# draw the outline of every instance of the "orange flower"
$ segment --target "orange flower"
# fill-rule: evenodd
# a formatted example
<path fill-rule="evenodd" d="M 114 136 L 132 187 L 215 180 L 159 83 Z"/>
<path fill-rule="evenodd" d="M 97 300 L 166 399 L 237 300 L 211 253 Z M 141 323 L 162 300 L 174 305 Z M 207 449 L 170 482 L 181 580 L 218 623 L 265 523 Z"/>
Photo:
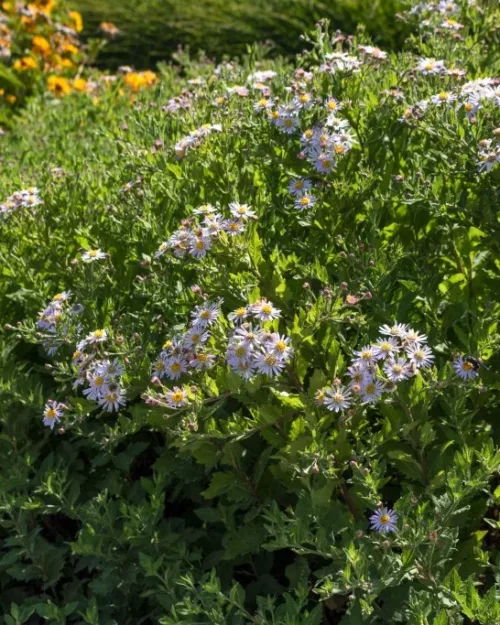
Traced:
<path fill-rule="evenodd" d="M 51 48 L 49 41 L 45 38 L 37 35 L 33 37 L 32 42 L 32 49 L 34 53 L 39 53 L 43 56 L 46 56 L 50 54 Z"/>
<path fill-rule="evenodd" d="M 15 61 L 13 66 L 14 70 L 19 71 L 27 71 L 37 69 L 38 65 L 37 60 L 30 56 L 25 56 Z"/>
<path fill-rule="evenodd" d="M 72 90 L 72 88 L 68 81 L 65 78 L 54 75 L 48 76 L 48 81 L 47 83 L 48 89 L 58 97 L 61 97 L 70 94 Z"/>
<path fill-rule="evenodd" d="M 75 65 L 71 59 L 61 59 L 60 62 L 60 66 L 63 68 L 68 69 L 72 69 Z"/>
<path fill-rule="evenodd" d="M 77 11 L 69 11 L 68 16 L 70 20 L 72 28 L 77 32 L 81 32 L 83 29 L 83 20 L 81 14 Z"/>
<path fill-rule="evenodd" d="M 158 80 L 158 79 L 155 73 L 149 70 L 142 72 L 129 72 L 124 76 L 124 80 L 125 84 L 129 87 L 135 92 L 139 91 L 142 87 L 148 87 L 154 85 Z"/>
<path fill-rule="evenodd" d="M 21 15 L 21 23 L 23 24 L 24 28 L 27 32 L 33 32 L 36 28 L 36 20 L 31 17 L 23 15 L 22 17 Z"/>

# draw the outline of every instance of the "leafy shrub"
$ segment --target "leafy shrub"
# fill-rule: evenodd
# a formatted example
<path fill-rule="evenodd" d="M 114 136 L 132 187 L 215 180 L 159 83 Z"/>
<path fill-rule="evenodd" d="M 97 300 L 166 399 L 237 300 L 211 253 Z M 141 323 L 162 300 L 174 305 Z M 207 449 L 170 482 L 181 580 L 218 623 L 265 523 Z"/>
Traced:
<path fill-rule="evenodd" d="M 84 15 L 88 34 L 94 36 L 100 32 L 100 22 L 111 20 L 119 27 L 121 34 L 113 39 L 103 51 L 100 61 L 107 66 L 127 63 L 140 67 L 151 67 L 156 62 L 168 59 L 181 43 L 219 58 L 225 55 L 245 54 L 248 45 L 258 41 L 272 41 L 274 52 L 279 54 L 299 52 L 305 46 L 300 37 L 306 29 L 313 28 L 317 20 L 329 17 L 334 28 L 353 33 L 358 23 L 365 25 L 370 34 L 379 45 L 394 47 L 401 46 L 409 28 L 394 16 L 401 8 L 400 0 L 346 0 L 331 2 L 320 0 L 229 0 L 199 0 L 195 2 L 181 2 L 177 0 L 149 0 L 138 3 L 133 0 L 85 0 L 74 3 Z"/>
<path fill-rule="evenodd" d="M 5 323 L 1 352 L 0 601 L 3 623 L 207 623 L 492 624 L 499 622 L 498 473 L 500 465 L 498 411 L 498 160 L 498 7 L 463 2 L 449 18 L 444 4 L 430 6 L 416 18 L 407 53 L 386 55 L 363 40 L 333 42 L 324 25 L 310 37 L 311 51 L 291 66 L 281 60 L 266 61 L 258 47 L 238 65 L 177 57 L 184 70 L 163 66 L 157 86 L 131 95 L 107 77 L 95 77 L 97 92 L 33 98 L 12 133 L 2 137 L 1 307 Z M 240 320 L 253 322 L 253 338 Z"/>

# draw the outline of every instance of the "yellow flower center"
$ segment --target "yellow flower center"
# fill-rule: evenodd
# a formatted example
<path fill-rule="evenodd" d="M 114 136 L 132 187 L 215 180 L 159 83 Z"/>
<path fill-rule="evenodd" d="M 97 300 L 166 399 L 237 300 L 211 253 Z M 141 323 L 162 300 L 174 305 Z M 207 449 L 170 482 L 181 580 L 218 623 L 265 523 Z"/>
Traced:
<path fill-rule="evenodd" d="M 381 524 L 385 525 L 389 523 L 390 521 L 390 516 L 386 514 L 382 514 L 379 519 Z"/>
<path fill-rule="evenodd" d="M 94 379 L 94 382 L 95 386 L 101 386 L 104 384 L 104 380 L 102 377 L 98 376 Z"/>
<path fill-rule="evenodd" d="M 285 342 L 281 340 L 280 340 L 276 342 L 275 346 L 277 350 L 281 353 L 284 353 L 286 350 L 287 346 Z"/>
<path fill-rule="evenodd" d="M 272 355 L 267 355 L 265 359 L 265 363 L 270 366 L 274 366 L 277 362 L 277 359 Z"/>
<path fill-rule="evenodd" d="M 272 306 L 268 304 L 264 304 L 261 309 L 263 313 L 267 314 L 271 314 L 272 312 Z"/>
<path fill-rule="evenodd" d="M 182 391 L 177 391 L 172 394 L 172 399 L 175 403 L 179 403 L 183 401 L 184 397 L 184 395 Z"/>
<path fill-rule="evenodd" d="M 46 417 L 50 419 L 54 419 L 57 415 L 57 413 L 55 409 L 53 408 L 49 408 L 46 413 Z"/>
<path fill-rule="evenodd" d="M 239 358 L 241 358 L 245 356 L 246 354 L 246 349 L 242 346 L 238 346 L 235 351 L 236 356 Z"/>
<path fill-rule="evenodd" d="M 310 199 L 308 197 L 304 197 L 300 199 L 300 204 L 306 206 L 310 203 Z"/>
<path fill-rule="evenodd" d="M 365 389 L 365 393 L 368 394 L 372 394 L 375 392 L 376 388 L 375 384 L 371 383 L 370 383 L 366 385 Z"/>
<path fill-rule="evenodd" d="M 473 367 L 472 363 L 468 362 L 464 362 L 462 366 L 462 368 L 466 371 L 470 371 L 474 368 Z"/>
<path fill-rule="evenodd" d="M 178 373 L 181 369 L 181 365 L 177 362 L 175 362 L 171 364 L 171 370 L 176 373 L 177 371 Z"/>
<path fill-rule="evenodd" d="M 331 110 L 335 110 L 337 109 L 337 105 L 335 101 L 329 101 L 327 105 L 328 109 Z"/>

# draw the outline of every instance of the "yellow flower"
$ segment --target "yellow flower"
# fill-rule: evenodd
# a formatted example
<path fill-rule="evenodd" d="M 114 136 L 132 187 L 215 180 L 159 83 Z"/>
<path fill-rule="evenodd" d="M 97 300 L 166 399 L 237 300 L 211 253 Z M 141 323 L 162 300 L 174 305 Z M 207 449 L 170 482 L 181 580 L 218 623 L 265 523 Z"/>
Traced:
<path fill-rule="evenodd" d="M 73 44 L 69 43 L 67 43 L 63 45 L 62 50 L 63 54 L 76 55 L 80 52 L 79 51 L 78 47 Z"/>
<path fill-rule="evenodd" d="M 46 14 L 50 14 L 50 13 L 54 7 L 55 3 L 55 0 L 35 0 L 35 6 L 42 12 Z"/>
<path fill-rule="evenodd" d="M 87 81 L 83 78 L 79 77 L 81 78 L 78 78 L 74 79 L 72 84 L 74 89 L 79 92 L 85 92 L 87 88 Z"/>
<path fill-rule="evenodd" d="M 33 32 L 36 28 L 36 21 L 37 20 L 32 17 L 23 15 L 22 17 L 21 15 L 21 22 L 27 32 Z"/>
<path fill-rule="evenodd" d="M 155 84 L 158 82 L 158 78 L 156 74 L 149 70 L 145 70 L 147 71 L 142 72 L 142 75 L 145 85 L 150 86 Z"/>
<path fill-rule="evenodd" d="M 81 32 L 83 29 L 83 20 L 81 14 L 77 11 L 69 11 L 68 14 L 71 24 L 73 28 L 76 32 Z"/>
<path fill-rule="evenodd" d="M 6 101 L 11 104 L 13 104 L 16 102 L 17 98 L 15 95 L 11 94 L 10 94 L 6 96 Z"/>
<path fill-rule="evenodd" d="M 30 56 L 25 56 L 17 60 L 16 60 L 13 66 L 14 70 L 19 71 L 27 71 L 37 69 L 38 65 L 36 59 Z"/>
<path fill-rule="evenodd" d="M 34 53 L 39 53 L 43 56 L 50 54 L 51 48 L 49 41 L 45 38 L 37 35 L 33 37 L 32 42 L 32 49 Z"/>
<path fill-rule="evenodd" d="M 72 88 L 68 81 L 65 78 L 54 75 L 50 75 L 47 82 L 48 89 L 58 97 L 61 97 L 70 94 L 72 90 Z"/>
<path fill-rule="evenodd" d="M 70 69 L 74 67 L 74 65 L 75 65 L 71 59 L 61 59 L 60 64 L 61 67 L 64 68 Z"/>
<path fill-rule="evenodd" d="M 14 8 L 14 6 L 12 2 L 6 2 L 8 1 L 1 3 L 1 8 L 6 12 L 11 12 Z"/>

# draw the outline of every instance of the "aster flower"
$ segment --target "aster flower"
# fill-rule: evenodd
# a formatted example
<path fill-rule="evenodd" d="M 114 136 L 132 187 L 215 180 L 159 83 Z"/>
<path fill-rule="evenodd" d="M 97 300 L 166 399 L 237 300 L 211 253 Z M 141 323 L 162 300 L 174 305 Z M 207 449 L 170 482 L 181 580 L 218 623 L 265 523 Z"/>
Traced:
<path fill-rule="evenodd" d="M 210 249 L 212 245 L 212 240 L 206 236 L 201 238 L 194 238 L 190 245 L 189 249 L 189 253 L 196 258 L 203 258 Z"/>
<path fill-rule="evenodd" d="M 383 393 L 384 391 L 384 384 L 379 380 L 370 380 L 361 387 L 361 394 L 363 403 L 376 403 Z"/>
<path fill-rule="evenodd" d="M 302 211 L 306 209 L 312 208 L 316 202 L 316 197 L 312 195 L 305 193 L 300 197 L 296 197 L 294 204 L 294 208 L 298 210 Z"/>
<path fill-rule="evenodd" d="M 460 356 L 453 361 L 453 367 L 457 375 L 463 380 L 468 380 L 476 378 L 479 375 L 478 372 L 472 363 L 466 358 Z"/>
<path fill-rule="evenodd" d="M 427 343 L 428 337 L 425 335 L 419 333 L 411 328 L 407 328 L 407 331 L 404 340 L 404 344 L 409 345 L 417 343 L 418 344 L 423 344 Z"/>
<path fill-rule="evenodd" d="M 331 114 L 336 112 L 342 108 L 342 105 L 335 98 L 331 97 L 325 101 L 325 107 L 327 111 Z"/>
<path fill-rule="evenodd" d="M 351 405 L 350 399 L 351 395 L 351 391 L 345 387 L 339 386 L 329 388 L 325 391 L 324 404 L 329 411 L 339 412 L 347 408 Z"/>
<path fill-rule="evenodd" d="M 362 349 L 358 351 L 354 351 L 354 355 L 358 357 L 354 361 L 354 365 L 361 365 L 366 367 L 368 365 L 374 364 L 376 360 L 376 352 L 375 348 L 369 345 L 365 345 Z"/>
<path fill-rule="evenodd" d="M 411 372 L 407 361 L 401 357 L 391 358 L 392 359 L 387 360 L 384 366 L 384 371 L 390 381 L 399 382 L 407 379 L 411 376 Z"/>
<path fill-rule="evenodd" d="M 362 385 L 369 380 L 373 379 L 368 370 L 363 362 L 360 363 L 351 365 L 348 369 L 347 373 L 351 380 L 349 386 L 355 384 Z"/>
<path fill-rule="evenodd" d="M 251 311 L 254 316 L 262 322 L 271 321 L 280 317 L 281 311 L 273 306 L 271 303 L 264 299 L 254 303 L 251 307 Z"/>
<path fill-rule="evenodd" d="M 293 349 L 290 345 L 291 339 L 285 336 L 278 333 L 273 333 L 270 339 L 267 343 L 267 346 L 271 352 L 283 360 L 286 361 L 290 359 L 293 353 Z"/>
<path fill-rule="evenodd" d="M 201 351 L 194 354 L 192 358 L 189 362 L 189 366 L 199 371 L 209 369 L 213 367 L 215 363 L 215 356 L 212 354 L 208 354 L 205 352 Z"/>
<path fill-rule="evenodd" d="M 187 364 L 183 357 L 177 356 L 178 357 L 173 357 L 167 360 L 165 364 L 165 376 L 172 380 L 176 380 L 180 378 L 182 374 L 187 371 Z"/>
<path fill-rule="evenodd" d="M 445 91 L 441 91 L 440 93 L 431 96 L 431 102 L 436 105 L 448 104 L 456 100 L 456 95 L 450 92 Z"/>
<path fill-rule="evenodd" d="M 430 74 L 438 74 L 446 70 L 445 65 L 443 60 L 437 60 L 429 58 L 421 59 L 416 68 L 420 72 L 425 75 Z"/>
<path fill-rule="evenodd" d="M 269 351 L 262 351 L 256 355 L 255 361 L 255 365 L 259 373 L 263 373 L 271 377 L 278 375 L 281 373 L 285 365 L 284 361 L 278 357 L 273 353 Z"/>
<path fill-rule="evenodd" d="M 180 408 L 184 406 L 188 403 L 187 393 L 185 390 L 175 386 L 172 390 L 167 391 L 166 396 L 166 401 L 168 406 L 173 409 Z"/>
<path fill-rule="evenodd" d="M 381 339 L 378 343 L 373 346 L 375 357 L 378 360 L 385 359 L 393 356 L 401 349 L 394 338 L 392 337 L 386 339 Z"/>
<path fill-rule="evenodd" d="M 384 507 L 375 511 L 373 515 L 370 518 L 371 528 L 381 533 L 395 532 L 397 528 L 398 515 L 392 510 Z"/>
<path fill-rule="evenodd" d="M 82 254 L 82 261 L 86 263 L 95 262 L 93 261 L 105 259 L 107 256 L 107 254 L 99 249 L 92 249 L 87 251 Z"/>
<path fill-rule="evenodd" d="M 56 423 L 59 422 L 64 413 L 66 406 L 63 404 L 53 400 L 48 400 L 45 406 L 43 416 L 43 424 L 53 430 Z"/>
<path fill-rule="evenodd" d="M 246 204 L 241 204 L 237 202 L 233 202 L 229 204 L 229 208 L 232 215 L 236 218 L 245 220 L 251 217 L 255 217 L 256 213 Z"/>
<path fill-rule="evenodd" d="M 241 323 L 246 319 L 249 313 L 248 309 L 245 305 L 245 307 L 240 307 L 234 311 L 230 313 L 229 312 L 228 319 L 231 321 L 236 324 Z"/>
<path fill-rule="evenodd" d="M 88 379 L 89 387 L 83 391 L 83 393 L 87 399 L 98 400 L 106 394 L 109 390 L 109 388 L 104 377 L 101 375 L 91 375 Z"/>
<path fill-rule="evenodd" d="M 297 179 L 293 179 L 289 182 L 288 187 L 289 192 L 293 195 L 299 197 L 307 193 L 311 189 L 312 185 L 311 179 L 303 178 L 299 178 Z"/>
<path fill-rule="evenodd" d="M 404 340 L 408 331 L 408 326 L 405 324 L 400 324 L 396 322 L 392 326 L 384 325 L 380 327 L 379 331 L 382 335 L 395 337 Z"/>
<path fill-rule="evenodd" d="M 219 309 L 217 304 L 205 304 L 205 305 L 196 307 L 195 311 L 191 313 L 192 321 L 193 326 L 203 329 L 207 327 L 212 325 L 217 319 L 219 315 Z"/>
<path fill-rule="evenodd" d="M 408 356 L 409 362 L 413 364 L 418 368 L 426 368 L 431 367 L 433 363 L 434 357 L 430 348 L 424 345 L 424 346 L 417 343 L 414 343 L 405 348 L 406 355 Z"/>
<path fill-rule="evenodd" d="M 316 405 L 320 406 L 325 404 L 326 395 L 325 393 L 325 389 L 319 389 L 315 394 L 314 398 L 315 400 Z"/>
<path fill-rule="evenodd" d="M 103 407 L 108 412 L 118 411 L 120 407 L 126 405 L 126 400 L 125 395 L 123 389 L 118 389 L 118 390 L 111 392 L 106 393 L 103 397 L 99 399 L 99 405 Z"/>

